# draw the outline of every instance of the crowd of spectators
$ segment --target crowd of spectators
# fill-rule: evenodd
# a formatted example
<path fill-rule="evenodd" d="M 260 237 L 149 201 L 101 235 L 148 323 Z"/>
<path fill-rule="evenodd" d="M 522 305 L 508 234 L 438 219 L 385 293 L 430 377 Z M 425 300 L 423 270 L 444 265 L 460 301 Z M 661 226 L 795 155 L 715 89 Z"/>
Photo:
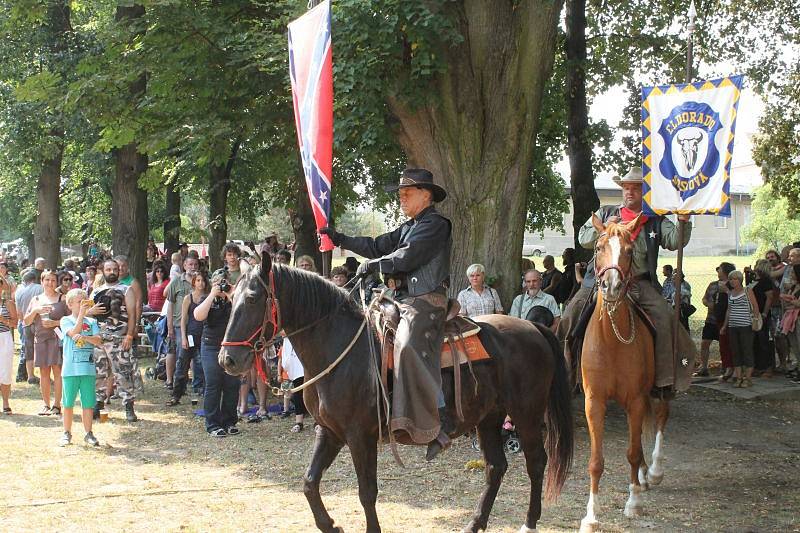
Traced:
<path fill-rule="evenodd" d="M 137 420 L 132 404 L 143 387 L 134 352 L 141 324 L 164 324 L 163 378 L 170 395 L 167 407 L 178 405 L 189 394 L 193 404 L 201 403 L 206 432 L 216 438 L 239 434 L 237 423 L 244 418 L 252 423 L 271 418 L 268 409 L 268 386 L 252 372 L 242 378 L 228 375 L 219 364 L 218 356 L 231 311 L 232 293 L 242 273 L 260 259 L 230 242 L 220 251 L 224 267 L 209 274 L 207 257 L 202 258 L 184 242 L 173 254 L 162 252 L 151 238 L 146 245 L 147 279 L 145 288 L 130 274 L 127 257 L 110 255 L 93 242 L 85 259 L 72 258 L 52 270 L 43 258 L 17 265 L 0 253 L 0 390 L 4 415 L 12 415 L 11 388 L 14 376 L 14 330 L 18 331 L 20 348 L 16 380 L 39 386 L 43 404 L 37 415 L 60 417 L 64 426 L 60 445 L 70 445 L 75 399 L 80 398 L 87 444 L 100 444 L 92 432 L 92 420 L 102 417 L 113 400 L 123 400 L 128 422 Z M 289 342 L 283 351 L 280 340 L 267 352 L 277 370 L 279 353 L 284 361 L 282 368 L 287 374 L 287 404 L 280 416 L 296 416 L 292 432 L 302 431 L 306 413 L 301 394 L 291 395 L 288 389 L 302 383 L 303 369 Z M 273 262 L 291 264 L 293 253 L 272 235 L 263 241 L 261 251 L 272 254 Z M 339 266 L 331 272 L 332 281 L 342 287 L 356 271 Z M 316 266 L 311 256 L 300 256 L 295 260 L 296 267 L 316 272 Z"/>
<path fill-rule="evenodd" d="M 220 252 L 224 267 L 209 274 L 208 261 L 184 244 L 172 254 L 160 251 L 151 238 L 147 246 L 147 280 L 145 288 L 129 272 L 127 258 L 108 254 L 93 244 L 86 259 L 73 258 L 51 271 L 43 258 L 19 267 L 0 256 L 0 389 L 4 414 L 12 414 L 10 399 L 15 359 L 13 333 L 16 329 L 21 340 L 16 379 L 39 387 L 42 403 L 38 416 L 63 416 L 62 445 L 70 444 L 75 400 L 80 396 L 86 443 L 97 445 L 91 424 L 115 398 L 130 406 L 125 418 L 134 422 L 133 399 L 141 385 L 133 378 L 121 385 L 118 364 L 108 356 L 110 331 L 118 336 L 115 350 L 130 351 L 140 323 L 163 322 L 166 348 L 163 352 L 164 385 L 170 392 L 166 407 L 175 407 L 190 395 L 193 404 L 200 404 L 208 435 L 217 438 L 239 434 L 238 421 L 258 422 L 271 418 L 268 402 L 269 388 L 253 371 L 242 377 L 229 376 L 218 363 L 218 354 L 231 311 L 233 290 L 244 271 L 259 260 L 230 241 Z M 719 380 L 750 388 L 753 376 L 770 377 L 779 372 L 800 383 L 796 363 L 800 358 L 800 245 L 779 252 L 771 250 L 752 267 L 738 271 L 732 263 L 722 262 L 716 269 L 717 279 L 706 287 L 701 303 L 707 308 L 701 336 L 700 359 L 694 376 L 708 376 L 710 345 L 718 341 L 721 361 Z M 518 291 L 507 311 L 483 264 L 470 264 L 461 280 L 469 285 L 458 293 L 461 314 L 470 317 L 498 313 L 542 323 L 556 331 L 562 311 L 581 283 L 585 264 L 576 262 L 575 251 L 568 247 L 561 256 L 563 271 L 556 267 L 554 256 L 544 256 L 541 270 L 526 258 Z M 303 431 L 307 410 L 300 395 L 288 391 L 303 384 L 304 370 L 289 340 L 279 338 L 266 354 L 284 393 L 283 405 L 274 409 L 281 418 L 295 417 L 291 432 Z M 663 266 L 662 296 L 673 306 L 680 305 L 681 324 L 688 329 L 690 316 L 696 311 L 691 302 L 691 286 L 668 265 Z M 271 234 L 261 245 L 276 264 L 290 264 L 294 255 Z M 352 257 L 329 273 L 331 281 L 341 288 L 355 275 L 359 263 Z M 314 257 L 302 254 L 293 261 L 297 268 L 317 273 Z M 108 296 L 110 289 L 122 289 L 118 300 Z M 681 301 L 676 302 L 676 284 L 681 283 Z M 135 363 L 130 370 L 139 376 Z"/>

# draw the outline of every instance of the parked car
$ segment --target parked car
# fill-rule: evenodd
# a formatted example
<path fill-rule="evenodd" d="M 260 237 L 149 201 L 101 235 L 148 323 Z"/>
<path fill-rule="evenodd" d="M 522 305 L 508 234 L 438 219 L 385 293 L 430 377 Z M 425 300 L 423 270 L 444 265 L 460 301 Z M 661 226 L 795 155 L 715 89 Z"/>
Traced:
<path fill-rule="evenodd" d="M 546 249 L 544 245 L 536 244 L 529 244 L 523 243 L 522 255 L 526 257 L 531 256 L 538 257 L 542 256 L 546 254 Z"/>

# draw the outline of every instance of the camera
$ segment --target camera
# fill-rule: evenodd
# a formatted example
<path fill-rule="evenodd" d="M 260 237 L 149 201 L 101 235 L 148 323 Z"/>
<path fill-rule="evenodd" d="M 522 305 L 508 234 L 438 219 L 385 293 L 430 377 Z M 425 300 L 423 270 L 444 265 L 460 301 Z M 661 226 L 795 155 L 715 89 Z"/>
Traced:
<path fill-rule="evenodd" d="M 223 269 L 223 276 L 219 284 L 219 290 L 226 293 L 230 291 L 231 286 L 228 280 L 228 268 L 226 265 Z"/>

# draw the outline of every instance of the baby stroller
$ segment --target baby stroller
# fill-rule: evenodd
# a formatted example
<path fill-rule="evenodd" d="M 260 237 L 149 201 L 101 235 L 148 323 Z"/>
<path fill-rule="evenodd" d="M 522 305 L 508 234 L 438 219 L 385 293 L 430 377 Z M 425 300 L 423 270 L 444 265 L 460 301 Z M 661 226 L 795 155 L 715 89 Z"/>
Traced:
<path fill-rule="evenodd" d="M 144 312 L 141 320 L 143 329 L 147 337 L 155 357 L 155 367 L 148 367 L 145 371 L 145 375 L 148 379 L 155 380 L 166 381 L 166 357 L 169 347 L 169 341 L 167 329 L 167 317 L 154 312 Z"/>
<path fill-rule="evenodd" d="M 513 424 L 508 421 L 504 423 L 504 424 L 501 430 L 505 451 L 509 453 L 516 454 L 521 450 L 521 444 L 517 433 Z M 477 434 L 474 430 L 471 433 L 471 442 L 472 448 L 476 451 L 480 451 L 480 444 Z"/>

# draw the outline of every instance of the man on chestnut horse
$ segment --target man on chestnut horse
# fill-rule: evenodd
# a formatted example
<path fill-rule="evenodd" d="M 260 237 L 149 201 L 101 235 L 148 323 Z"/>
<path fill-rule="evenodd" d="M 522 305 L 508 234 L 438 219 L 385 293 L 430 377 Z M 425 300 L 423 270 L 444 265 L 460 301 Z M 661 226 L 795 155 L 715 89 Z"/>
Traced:
<path fill-rule="evenodd" d="M 656 273 L 659 249 L 675 250 L 679 247 L 677 226 L 664 216 L 645 216 L 646 220 L 632 236 L 634 246 L 631 269 L 632 280 L 627 293 L 649 317 L 655 328 L 655 379 L 653 393 L 659 396 L 670 393 L 673 385 L 679 390 L 687 389 L 689 382 L 689 370 L 693 363 L 696 349 L 689 335 L 683 328 L 679 328 L 678 345 L 678 366 L 677 377 L 673 364 L 673 342 L 676 325 L 674 312 L 663 297 Z M 573 348 L 580 349 L 584 327 L 577 328 L 588 302 L 594 299 L 596 281 L 594 259 L 588 265 L 582 286 L 572 299 L 563 314 L 557 333 L 565 348 L 565 356 L 577 367 L 575 358 L 580 359 L 580 353 L 572 353 Z M 594 213 L 603 223 L 632 221 L 642 213 L 642 191 L 643 181 L 641 167 L 634 167 L 624 177 L 613 179 L 623 188 L 623 203 L 619 206 L 602 206 Z M 586 249 L 593 249 L 599 236 L 591 218 L 579 230 L 579 244 Z M 686 224 L 683 246 L 688 243 L 691 233 L 691 225 Z M 679 220 L 688 221 L 689 215 L 678 215 Z"/>
<path fill-rule="evenodd" d="M 451 443 L 447 434 L 455 429 L 446 412 L 441 386 L 440 353 L 448 300 L 446 293 L 450 276 L 451 222 L 436 211 L 434 204 L 446 199 L 446 190 L 433 182 L 433 175 L 426 169 L 405 169 L 402 174 L 399 185 L 386 188 L 389 192 L 398 191 L 401 209 L 410 219 L 393 231 L 376 237 L 351 237 L 337 232 L 332 228 L 323 228 L 320 232 L 329 236 L 335 245 L 352 251 L 368 259 L 360 268 L 362 272 L 382 274 L 388 287 L 394 290 L 393 296 L 400 310 L 400 322 L 397 328 L 394 345 L 394 376 L 391 431 L 405 435 L 407 440 L 420 444 L 428 443 L 426 458 L 430 461 Z"/>

